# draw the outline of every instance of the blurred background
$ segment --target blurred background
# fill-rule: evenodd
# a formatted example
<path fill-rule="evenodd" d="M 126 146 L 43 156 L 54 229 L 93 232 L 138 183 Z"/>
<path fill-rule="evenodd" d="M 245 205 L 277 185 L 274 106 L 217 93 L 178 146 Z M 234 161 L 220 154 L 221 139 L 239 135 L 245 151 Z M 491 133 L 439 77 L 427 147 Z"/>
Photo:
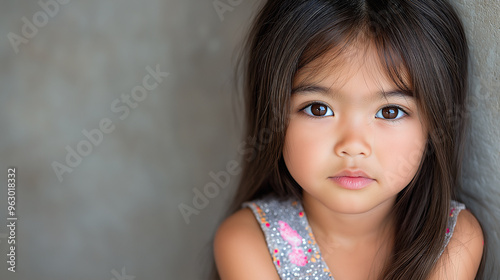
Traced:
<path fill-rule="evenodd" d="M 235 104 L 233 83 L 235 56 L 250 20 L 262 1 L 255 0 L 205 0 L 191 1 L 169 0 L 41 0 L 1 1 L 0 21 L 0 175 L 0 279 L 36 279 L 45 280 L 96 279 L 206 279 L 211 263 L 211 240 L 238 181 L 235 162 L 240 160 L 237 148 L 241 142 L 241 109 Z M 499 264 L 500 198 L 500 111 L 499 74 L 500 3 L 496 1 L 456 0 L 455 4 L 463 16 L 471 44 L 473 65 L 470 119 L 472 124 L 464 169 L 464 186 L 461 197 L 481 221 L 488 237 L 492 263 Z M 16 167 L 16 273 L 8 272 L 7 185 L 8 167 Z"/>

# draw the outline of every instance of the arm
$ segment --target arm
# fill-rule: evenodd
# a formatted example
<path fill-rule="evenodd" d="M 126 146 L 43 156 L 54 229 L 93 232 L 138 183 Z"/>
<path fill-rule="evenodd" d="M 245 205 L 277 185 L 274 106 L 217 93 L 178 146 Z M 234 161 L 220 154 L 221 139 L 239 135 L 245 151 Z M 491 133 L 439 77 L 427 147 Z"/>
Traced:
<path fill-rule="evenodd" d="M 474 280 L 481 261 L 483 250 L 483 234 L 480 224 L 471 212 L 465 210 L 460 212 L 457 218 L 457 223 L 451 239 L 447 247 L 438 261 L 429 279 L 434 280 Z"/>
<path fill-rule="evenodd" d="M 230 280 L 263 279 L 276 280 L 280 279 L 275 268 L 266 244 L 265 238 L 260 226 L 249 208 L 243 208 L 224 221 L 217 231 L 214 240 L 214 254 L 217 268 L 222 280 Z"/>

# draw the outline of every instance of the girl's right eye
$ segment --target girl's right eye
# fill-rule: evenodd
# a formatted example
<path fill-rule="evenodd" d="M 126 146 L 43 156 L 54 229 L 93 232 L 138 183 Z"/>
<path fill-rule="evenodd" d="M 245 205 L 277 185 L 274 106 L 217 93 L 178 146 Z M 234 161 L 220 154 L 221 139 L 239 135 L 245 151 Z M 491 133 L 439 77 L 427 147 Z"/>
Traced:
<path fill-rule="evenodd" d="M 333 112 L 328 106 L 321 103 L 313 103 L 302 109 L 306 114 L 312 117 L 320 117 L 333 116 L 334 114 Z"/>

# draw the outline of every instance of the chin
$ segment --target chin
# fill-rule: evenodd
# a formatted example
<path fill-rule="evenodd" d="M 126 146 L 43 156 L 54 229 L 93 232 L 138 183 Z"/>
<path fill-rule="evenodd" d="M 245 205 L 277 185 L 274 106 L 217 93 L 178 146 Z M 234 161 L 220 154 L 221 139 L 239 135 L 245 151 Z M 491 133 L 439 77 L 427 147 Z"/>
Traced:
<path fill-rule="evenodd" d="M 340 207 L 336 207 L 333 209 L 330 210 L 343 214 L 361 214 L 369 212 L 372 208 L 367 207 L 358 205 L 356 206 L 348 205 L 350 206 Z"/>
<path fill-rule="evenodd" d="M 361 214 L 366 213 L 375 208 L 381 204 L 374 201 L 368 201 L 359 197 L 340 197 L 334 200 L 327 203 L 323 203 L 326 207 L 332 211 L 339 213 L 346 214 Z"/>

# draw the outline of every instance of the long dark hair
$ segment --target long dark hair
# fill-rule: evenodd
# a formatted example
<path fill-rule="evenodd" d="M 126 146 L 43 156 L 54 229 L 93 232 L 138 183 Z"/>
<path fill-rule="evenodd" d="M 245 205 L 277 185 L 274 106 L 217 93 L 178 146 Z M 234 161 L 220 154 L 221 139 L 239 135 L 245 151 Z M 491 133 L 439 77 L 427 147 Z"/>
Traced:
<path fill-rule="evenodd" d="M 415 1 L 389 0 L 281 0 L 267 2 L 260 10 L 249 32 L 240 66 L 243 71 L 243 96 L 245 107 L 245 139 L 254 139 L 253 143 L 241 148 L 243 172 L 230 212 L 237 211 L 242 203 L 272 193 L 282 197 L 293 196 L 301 200 L 301 189 L 289 173 L 285 165 L 282 154 L 289 113 L 289 104 L 294 76 L 304 66 L 332 50 L 339 54 L 361 36 L 375 45 L 385 72 L 400 89 L 411 92 L 416 99 L 429 132 L 426 150 L 418 172 L 410 184 L 398 194 L 394 210 L 397 227 L 393 250 L 379 279 L 426 279 L 434 266 L 442 249 L 451 199 L 457 199 L 453 191 L 459 184 L 466 122 L 464 115 L 468 83 L 468 47 L 462 23 L 452 6 L 446 0 L 421 0 Z"/>

